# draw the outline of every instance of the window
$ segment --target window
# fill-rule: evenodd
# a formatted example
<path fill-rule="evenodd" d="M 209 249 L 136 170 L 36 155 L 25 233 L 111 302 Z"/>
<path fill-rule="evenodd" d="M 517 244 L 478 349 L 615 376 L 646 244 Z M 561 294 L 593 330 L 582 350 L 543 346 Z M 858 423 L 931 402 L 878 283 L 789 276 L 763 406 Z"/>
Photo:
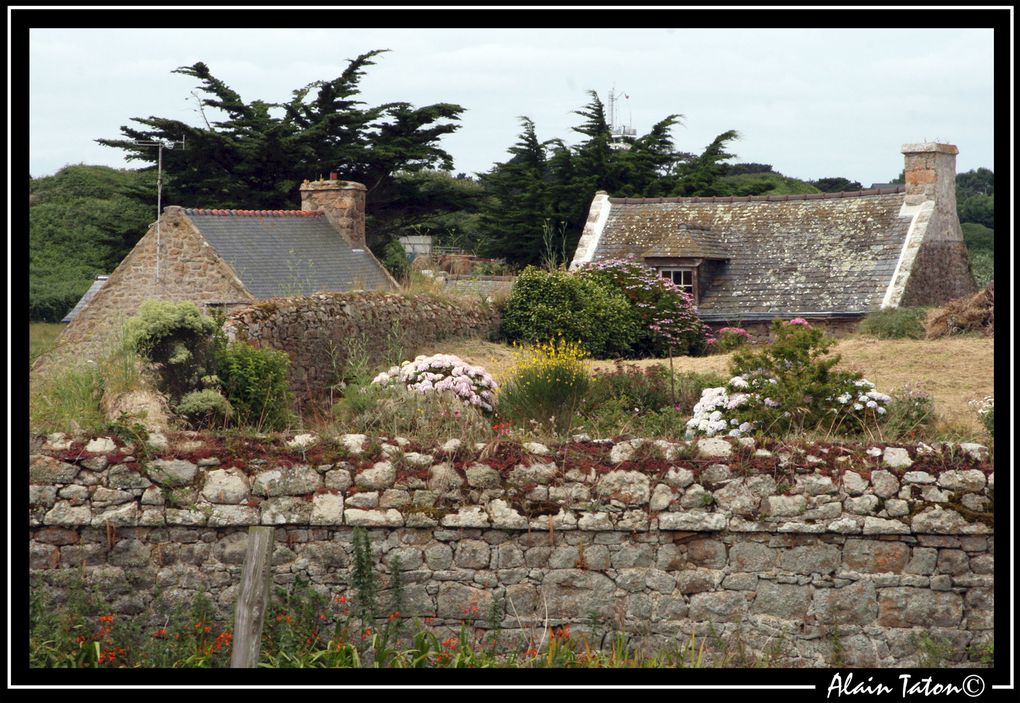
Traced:
<path fill-rule="evenodd" d="M 660 269 L 660 275 L 665 278 L 669 279 L 685 292 L 694 295 L 694 274 L 693 269 L 687 268 L 667 269 Z"/>

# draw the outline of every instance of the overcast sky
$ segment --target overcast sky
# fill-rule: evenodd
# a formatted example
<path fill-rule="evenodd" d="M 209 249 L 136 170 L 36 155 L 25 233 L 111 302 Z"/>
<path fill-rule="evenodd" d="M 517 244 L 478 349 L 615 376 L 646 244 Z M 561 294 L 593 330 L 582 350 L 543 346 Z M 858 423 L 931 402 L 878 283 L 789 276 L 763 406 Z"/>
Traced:
<path fill-rule="evenodd" d="M 215 75 L 247 100 L 286 101 L 295 88 L 336 77 L 351 58 L 371 49 L 390 48 L 362 78 L 362 98 L 370 104 L 399 100 L 418 105 L 450 101 L 466 108 L 459 130 L 441 141 L 460 172 L 482 172 L 503 159 L 520 130 L 518 115 L 535 120 L 540 139 L 561 138 L 576 142 L 569 129 L 581 119 L 571 113 L 588 102 L 586 91 L 594 88 L 605 102 L 611 87 L 628 95 L 618 113 L 641 134 L 669 113 L 685 114 L 684 126 L 673 129 L 678 150 L 700 152 L 718 133 L 735 128 L 742 136 L 731 146 L 739 161 L 769 163 L 782 173 L 804 179 L 841 175 L 868 185 L 893 179 L 902 169 L 902 143 L 942 140 L 959 146 L 958 171 L 993 166 L 992 30 L 508 30 L 356 29 L 290 30 L 71 29 L 30 31 L 30 174 L 49 175 L 70 162 L 136 167 L 121 160 L 121 151 L 95 144 L 96 137 L 115 138 L 132 117 L 155 115 L 200 124 L 191 93 L 198 81 L 171 71 L 203 60 Z"/>

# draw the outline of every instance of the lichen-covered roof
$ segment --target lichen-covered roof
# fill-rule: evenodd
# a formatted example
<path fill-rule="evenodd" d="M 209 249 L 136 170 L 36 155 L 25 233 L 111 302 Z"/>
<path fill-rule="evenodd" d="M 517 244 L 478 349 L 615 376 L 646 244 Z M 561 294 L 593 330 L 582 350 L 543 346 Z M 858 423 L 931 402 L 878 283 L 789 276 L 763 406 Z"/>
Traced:
<path fill-rule="evenodd" d="M 184 212 L 221 257 L 231 266 L 247 289 L 257 298 L 312 294 L 321 291 L 348 291 L 356 289 L 391 289 L 393 285 L 379 264 L 366 250 L 354 248 L 344 239 L 321 212 L 277 210 L 209 210 L 184 208 Z"/>
<path fill-rule="evenodd" d="M 849 193 L 731 198 L 609 198 L 611 207 L 592 259 L 657 256 L 647 253 L 682 229 L 711 231 L 713 247 L 729 257 L 728 261 L 710 264 L 698 309 L 707 316 L 739 319 L 741 314 L 781 314 L 806 312 L 859 313 L 878 308 L 893 275 L 911 220 L 899 215 L 904 199 L 903 187 Z"/>
<path fill-rule="evenodd" d="M 86 306 L 105 284 L 109 277 L 108 275 L 99 275 L 76 304 L 65 316 L 61 321 L 63 323 L 69 323 L 75 319 L 82 309 Z"/>
<path fill-rule="evenodd" d="M 676 257 L 687 257 L 709 259 L 729 259 L 730 255 L 719 234 L 708 229 L 698 228 L 688 224 L 684 224 L 664 235 L 656 242 L 643 252 L 643 257 L 665 258 Z"/>

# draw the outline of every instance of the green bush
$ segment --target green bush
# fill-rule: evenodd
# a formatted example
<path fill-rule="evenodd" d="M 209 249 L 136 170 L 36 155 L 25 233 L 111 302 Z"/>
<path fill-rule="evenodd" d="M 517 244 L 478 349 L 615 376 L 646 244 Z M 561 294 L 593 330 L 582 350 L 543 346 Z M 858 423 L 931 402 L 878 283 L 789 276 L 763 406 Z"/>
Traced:
<path fill-rule="evenodd" d="M 561 339 L 529 348 L 518 352 L 518 359 L 497 397 L 497 415 L 518 424 L 533 422 L 558 432 L 568 432 L 591 384 L 591 376 L 584 362 L 585 352 L 579 345 Z"/>
<path fill-rule="evenodd" d="M 546 271 L 529 266 L 517 278 L 503 308 L 502 331 L 508 342 L 543 343 L 560 337 L 577 341 L 595 358 L 610 358 L 629 354 L 640 333 L 637 321 L 625 296 L 606 282 L 571 274 L 565 271 Z"/>
<path fill-rule="evenodd" d="M 893 393 L 886 407 L 887 412 L 883 418 L 882 427 L 883 435 L 889 439 L 910 439 L 927 435 L 934 427 L 936 418 L 934 401 L 928 393 L 922 390 L 907 386 Z"/>
<path fill-rule="evenodd" d="M 750 342 L 750 334 L 744 329 L 740 327 L 723 327 L 716 333 L 715 342 L 711 347 L 713 352 L 720 353 L 727 353 L 744 346 Z"/>
<path fill-rule="evenodd" d="M 787 323 L 775 319 L 771 329 L 774 341 L 761 350 L 743 349 L 736 352 L 731 363 L 731 374 L 742 379 L 737 385 L 732 378 L 730 384 L 736 390 L 746 389 L 747 397 L 756 401 L 744 404 L 733 415 L 738 425 L 749 421 L 760 431 L 772 436 L 782 436 L 790 432 L 819 428 L 830 430 L 840 429 L 854 431 L 861 429 L 859 425 L 870 414 L 854 412 L 858 394 L 870 391 L 874 387 L 858 374 L 833 370 L 841 357 L 827 354 L 836 341 L 799 318 Z"/>
<path fill-rule="evenodd" d="M 284 430 L 292 421 L 290 409 L 292 401 L 288 380 L 290 360 L 286 352 L 265 348 L 256 348 L 244 342 L 233 342 L 222 349 L 218 364 L 219 374 L 226 396 L 233 408 L 238 423 L 262 430 Z"/>
<path fill-rule="evenodd" d="M 140 306 L 138 313 L 127 321 L 124 327 L 124 342 L 127 347 L 155 364 L 159 389 L 176 401 L 199 386 L 201 378 L 210 372 L 215 362 L 218 326 L 214 320 L 202 314 L 194 303 L 148 300 Z"/>
<path fill-rule="evenodd" d="M 924 326 L 928 311 L 926 307 L 907 307 L 903 308 L 889 308 L 870 313 L 858 324 L 857 332 L 885 339 L 898 339 L 902 338 L 921 339 L 925 338 L 925 330 Z"/>
<path fill-rule="evenodd" d="M 187 418 L 192 425 L 198 427 L 210 427 L 224 424 L 233 416 L 233 409 L 230 403 L 219 391 L 209 388 L 186 394 L 176 408 L 177 413 Z"/>
<path fill-rule="evenodd" d="M 663 357 L 671 354 L 692 355 L 704 353 L 710 332 L 697 316 L 692 296 L 684 292 L 671 281 L 658 275 L 655 270 L 639 261 L 611 259 L 591 263 L 579 271 L 578 276 L 582 279 L 598 282 L 622 295 L 629 301 L 631 322 L 638 330 L 628 350 L 630 356 L 638 358 L 650 356 Z"/>

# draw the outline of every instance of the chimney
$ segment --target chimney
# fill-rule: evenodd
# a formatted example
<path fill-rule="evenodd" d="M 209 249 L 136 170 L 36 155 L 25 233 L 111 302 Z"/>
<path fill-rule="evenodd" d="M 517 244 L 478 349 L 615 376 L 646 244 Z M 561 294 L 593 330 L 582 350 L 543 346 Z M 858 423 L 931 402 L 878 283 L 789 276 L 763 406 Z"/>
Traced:
<path fill-rule="evenodd" d="M 365 248 L 365 209 L 366 187 L 362 184 L 351 181 L 338 180 L 336 172 L 331 172 L 328 180 L 304 181 L 300 187 L 301 197 L 301 209 L 305 211 L 322 211 L 329 221 L 354 248 Z"/>
<path fill-rule="evenodd" d="M 956 206 L 955 191 L 956 155 L 960 152 L 955 145 L 935 143 L 905 144 L 901 150 L 905 158 L 906 205 L 919 205 L 926 201 L 936 201 L 939 205 L 955 212 Z"/>

